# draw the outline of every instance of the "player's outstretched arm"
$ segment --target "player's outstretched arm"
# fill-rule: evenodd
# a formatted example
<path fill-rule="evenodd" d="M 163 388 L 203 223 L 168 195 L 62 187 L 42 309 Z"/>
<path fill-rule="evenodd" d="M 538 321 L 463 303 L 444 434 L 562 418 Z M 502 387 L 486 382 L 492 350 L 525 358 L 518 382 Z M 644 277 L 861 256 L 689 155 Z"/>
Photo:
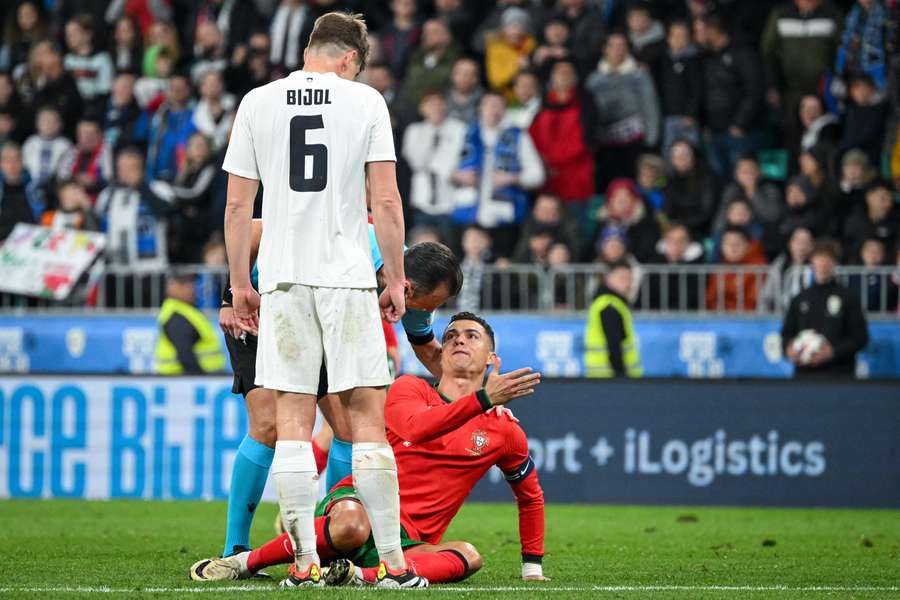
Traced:
<path fill-rule="evenodd" d="M 396 179 L 396 164 L 391 161 L 379 161 L 366 164 L 373 220 L 378 247 L 381 251 L 383 262 L 382 272 L 385 282 L 385 289 L 381 296 L 380 303 L 384 317 L 391 322 L 397 322 L 405 312 L 405 275 L 403 263 L 405 230 L 401 200 Z"/>
<path fill-rule="evenodd" d="M 540 382 L 541 374 L 527 367 L 515 370 L 504 374 L 500 374 L 500 369 L 502 362 L 499 356 L 495 354 L 492 361 L 493 365 L 492 373 L 488 376 L 484 389 L 492 405 L 501 406 L 515 399 L 533 394 L 535 388 Z"/>
<path fill-rule="evenodd" d="M 432 340 L 424 344 L 411 344 L 414 352 L 417 358 L 428 370 L 436 380 L 440 380 L 442 375 L 441 358 L 442 346 L 434 337 Z"/>
<path fill-rule="evenodd" d="M 256 336 L 258 329 L 258 318 L 259 296 L 251 285 L 249 268 L 253 235 L 252 216 L 253 204 L 260 181 L 229 174 L 226 209 L 224 223 L 226 248 L 228 259 L 235 317 L 243 330 Z"/>

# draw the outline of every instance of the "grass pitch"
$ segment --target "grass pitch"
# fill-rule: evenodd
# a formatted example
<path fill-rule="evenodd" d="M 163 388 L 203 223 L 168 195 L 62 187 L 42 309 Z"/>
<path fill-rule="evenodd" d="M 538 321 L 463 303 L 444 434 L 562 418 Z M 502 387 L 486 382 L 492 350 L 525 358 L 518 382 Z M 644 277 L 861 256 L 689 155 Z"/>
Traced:
<path fill-rule="evenodd" d="M 900 511 L 799 510 L 567 506 L 547 506 L 545 574 L 553 581 L 526 584 L 520 580 L 519 548 L 515 505 L 466 505 L 445 538 L 472 541 L 485 556 L 485 569 L 463 583 L 410 593 L 417 598 L 451 598 L 459 596 L 515 598 L 900 598 Z M 14 598 L 60 595 L 105 598 L 139 595 L 172 598 L 269 597 L 278 591 L 275 582 L 244 581 L 202 585 L 187 580 L 187 568 L 196 560 L 220 552 L 224 534 L 225 508 L 223 503 L 153 502 L 4 501 L 0 503 L 0 596 Z M 259 508 L 252 539 L 257 544 L 271 537 L 276 506 L 268 504 Z M 313 596 L 353 598 L 394 596 L 383 591 L 342 589 L 293 591 Z M 283 576 L 286 568 L 270 569 L 275 578 Z"/>

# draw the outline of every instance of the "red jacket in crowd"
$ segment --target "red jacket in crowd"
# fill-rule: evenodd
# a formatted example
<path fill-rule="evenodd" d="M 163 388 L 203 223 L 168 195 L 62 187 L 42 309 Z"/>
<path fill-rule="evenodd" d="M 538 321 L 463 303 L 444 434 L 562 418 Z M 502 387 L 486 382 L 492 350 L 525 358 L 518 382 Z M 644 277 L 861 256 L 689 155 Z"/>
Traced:
<path fill-rule="evenodd" d="M 581 99 L 577 93 L 572 93 L 567 100 L 561 102 L 557 93 L 552 90 L 547 95 L 544 107 L 536 116 L 529 131 L 537 149 L 547 167 L 548 177 L 544 189 L 558 195 L 566 202 L 585 200 L 594 194 L 594 158 L 585 141 L 584 110 Z"/>

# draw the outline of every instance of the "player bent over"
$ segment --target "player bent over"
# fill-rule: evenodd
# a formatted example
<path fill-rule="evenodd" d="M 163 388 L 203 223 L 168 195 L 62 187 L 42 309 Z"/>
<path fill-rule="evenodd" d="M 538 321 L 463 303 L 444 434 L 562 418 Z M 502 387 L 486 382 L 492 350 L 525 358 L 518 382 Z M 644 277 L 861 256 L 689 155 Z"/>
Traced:
<path fill-rule="evenodd" d="M 499 375 L 500 360 L 494 353 L 493 331 L 485 321 L 470 313 L 454 314 L 443 336 L 442 376 L 436 388 L 419 378 L 404 375 L 390 387 L 385 412 L 388 437 L 398 459 L 405 554 L 418 573 L 436 583 L 456 581 L 477 571 L 482 561 L 472 546 L 463 542 L 442 542 L 443 534 L 478 480 L 495 464 L 502 470 L 516 497 L 519 511 L 519 527 L 523 560 L 522 575 L 524 579 L 544 579 L 541 565 L 544 535 L 544 507 L 543 496 L 523 431 L 513 420 L 491 418 L 485 411 L 533 392 L 541 377 L 527 368 Z M 349 478 L 334 489 L 319 506 L 315 521 L 320 557 L 336 558 L 325 579 L 332 584 L 375 582 L 378 574 L 377 562 L 370 552 L 369 525 L 364 513 L 347 500 L 355 496 Z M 209 579 L 235 579 L 248 577 L 265 566 L 292 561 L 293 554 L 288 535 L 282 535 L 250 553 L 211 561 L 206 570 Z M 483 388 L 484 375 L 490 365 L 495 367 Z"/>

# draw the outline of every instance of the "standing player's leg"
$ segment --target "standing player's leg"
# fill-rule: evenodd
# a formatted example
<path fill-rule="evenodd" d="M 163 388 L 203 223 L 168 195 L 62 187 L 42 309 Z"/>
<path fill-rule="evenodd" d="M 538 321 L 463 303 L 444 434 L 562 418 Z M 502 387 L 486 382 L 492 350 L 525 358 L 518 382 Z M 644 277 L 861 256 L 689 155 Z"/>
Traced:
<path fill-rule="evenodd" d="M 254 388 L 246 394 L 245 400 L 249 419 L 248 431 L 238 448 L 233 466 L 228 498 L 226 538 L 223 556 L 227 556 L 250 549 L 250 530 L 255 511 L 261 499 L 275 452 L 275 399 L 273 391 L 262 388 Z"/>
<path fill-rule="evenodd" d="M 391 382 L 387 365 L 385 340 L 380 320 L 377 294 L 374 289 L 316 288 L 316 310 L 322 325 L 323 341 L 329 380 L 329 393 L 339 393 L 352 431 L 352 468 L 354 484 L 368 515 L 378 553 L 388 569 L 384 585 L 410 587 L 427 584 L 407 569 L 401 546 L 399 493 L 396 464 L 391 446 L 387 442 L 384 423 L 385 386 Z"/>
<path fill-rule="evenodd" d="M 257 383 L 275 391 L 277 441 L 271 471 L 276 484 L 282 521 L 294 547 L 295 562 L 282 586 L 321 585 L 314 518 L 318 486 L 318 473 L 311 442 L 316 413 L 316 400 L 323 356 L 322 329 L 316 316 L 314 289 L 307 286 L 294 285 L 263 294 L 260 310 L 259 347 L 257 358 Z"/>
<path fill-rule="evenodd" d="M 330 490 L 340 481 L 351 474 L 352 464 L 352 432 L 348 418 L 342 406 L 340 398 L 337 394 L 328 394 L 319 400 L 318 405 L 325 419 L 333 431 L 333 436 L 329 450 L 325 476 L 326 480 L 326 489 Z"/>

